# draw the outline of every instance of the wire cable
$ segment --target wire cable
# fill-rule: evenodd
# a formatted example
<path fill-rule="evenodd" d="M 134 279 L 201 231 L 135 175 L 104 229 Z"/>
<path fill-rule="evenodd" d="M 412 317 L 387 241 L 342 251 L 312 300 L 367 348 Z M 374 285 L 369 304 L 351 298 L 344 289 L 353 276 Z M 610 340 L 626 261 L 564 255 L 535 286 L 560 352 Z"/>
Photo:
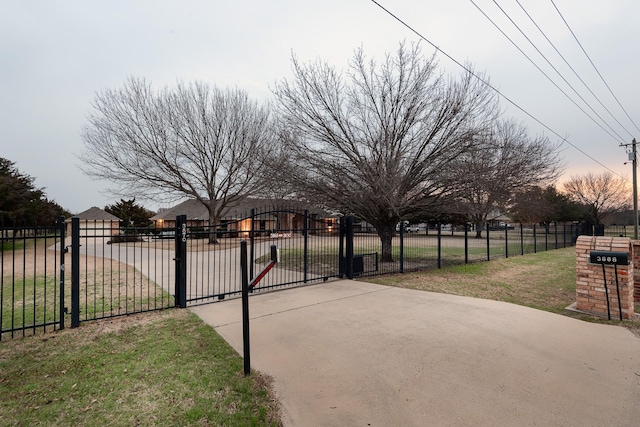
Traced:
<path fill-rule="evenodd" d="M 375 0 L 371 0 L 374 4 L 409 30 L 430 45 L 437 51 L 449 59 L 457 65 L 462 68 L 488 87 L 493 90 L 512 105 L 556 136 L 593 161 L 607 170 L 624 179 L 623 177 L 577 146 L 569 141 L 567 137 L 563 137 L 557 132 L 527 111 L 501 92 L 495 87 L 474 72 L 441 49 L 428 39 L 400 18 Z"/>
<path fill-rule="evenodd" d="M 542 29 L 524 7 L 519 0 L 515 0 L 522 10 L 551 46 L 569 68 L 591 94 L 598 102 L 616 122 L 623 129 L 633 138 L 633 135 L 613 114 L 604 104 L 601 100 L 591 89 L 558 49 Z"/>
<path fill-rule="evenodd" d="M 613 139 L 621 143 L 625 140 L 612 129 L 611 130 L 616 134 L 617 138 L 610 132 L 606 129 L 590 115 L 572 98 L 546 73 L 498 26 L 475 2 L 474 0 L 469 0 L 492 25 L 526 58 L 530 61 L 532 65 L 550 81 L 561 93 L 587 116 L 591 120 Z M 547 59 L 547 62 L 574 91 L 583 102 L 604 122 L 604 120 L 589 105 L 557 70 Z M 494 0 L 494 2 L 520 31 L 524 35 L 517 25 L 511 19 Z M 541 56 L 546 60 L 546 58 L 528 38 L 525 34 L 525 38 L 531 43 Z"/>
<path fill-rule="evenodd" d="M 558 13 L 567 27 L 589 61 L 607 88 L 627 117 L 639 132 L 640 129 L 633 119 L 630 116 L 627 111 L 622 105 L 619 100 L 610 87 L 596 66 L 591 59 L 573 31 L 553 0 L 551 2 Z"/>

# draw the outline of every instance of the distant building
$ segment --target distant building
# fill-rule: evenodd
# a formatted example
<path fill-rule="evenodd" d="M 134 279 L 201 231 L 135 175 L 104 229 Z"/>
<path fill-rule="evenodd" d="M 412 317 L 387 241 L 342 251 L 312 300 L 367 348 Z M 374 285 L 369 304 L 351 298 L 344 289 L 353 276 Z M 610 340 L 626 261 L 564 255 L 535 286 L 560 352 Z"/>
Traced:
<path fill-rule="evenodd" d="M 119 233 L 121 219 L 97 207 L 91 207 L 91 208 L 78 214 L 73 216 L 80 218 L 80 233 L 81 237 L 96 236 L 111 236 Z M 67 235 L 71 235 L 71 219 L 66 219 Z"/>
<path fill-rule="evenodd" d="M 310 220 L 308 226 L 311 233 L 330 232 L 338 232 L 338 219 L 336 215 L 321 209 L 310 207 L 298 201 L 292 200 L 282 200 L 247 198 L 227 210 L 217 225 L 219 230 L 227 232 L 234 237 L 246 237 L 251 230 L 252 224 L 251 211 L 254 210 L 253 225 L 254 232 L 265 234 L 289 230 L 302 230 L 304 226 L 304 210 Z M 174 228 L 177 215 L 186 215 L 187 226 L 191 228 L 198 227 L 207 227 L 215 224 L 210 224 L 208 211 L 202 203 L 194 199 L 190 199 L 170 208 L 164 209 L 151 218 L 156 228 Z"/>

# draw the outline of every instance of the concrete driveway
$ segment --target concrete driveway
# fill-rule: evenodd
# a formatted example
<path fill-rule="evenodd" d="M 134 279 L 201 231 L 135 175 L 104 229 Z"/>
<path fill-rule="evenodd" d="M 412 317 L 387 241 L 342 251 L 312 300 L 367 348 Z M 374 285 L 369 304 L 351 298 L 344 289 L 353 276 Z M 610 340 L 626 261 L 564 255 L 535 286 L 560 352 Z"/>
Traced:
<path fill-rule="evenodd" d="M 335 281 L 322 284 L 252 296 L 250 300 L 252 368 L 273 376 L 275 389 L 282 406 L 285 425 L 293 426 L 640 426 L 640 339 L 624 328 L 583 322 L 575 319 L 505 303 L 388 287 L 352 281 Z M 242 355 L 241 300 L 236 299 L 192 308 Z"/>

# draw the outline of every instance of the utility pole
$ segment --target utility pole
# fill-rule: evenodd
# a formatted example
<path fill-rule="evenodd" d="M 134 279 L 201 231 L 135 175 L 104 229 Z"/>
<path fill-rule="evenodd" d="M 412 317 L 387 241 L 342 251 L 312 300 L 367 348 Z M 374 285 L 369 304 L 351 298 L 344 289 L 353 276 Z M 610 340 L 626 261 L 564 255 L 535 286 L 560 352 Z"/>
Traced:
<path fill-rule="evenodd" d="M 638 205 L 637 182 L 637 144 L 635 138 L 632 141 L 632 156 L 633 154 L 632 164 L 633 172 L 632 170 L 633 186 L 633 193 L 634 215 L 634 240 L 638 240 Z"/>
<path fill-rule="evenodd" d="M 629 159 L 632 163 L 633 196 L 634 216 L 634 240 L 638 240 L 638 207 L 637 174 L 637 143 L 635 137 L 630 144 L 622 144 L 622 146 L 632 146 L 632 150 L 629 154 Z"/>

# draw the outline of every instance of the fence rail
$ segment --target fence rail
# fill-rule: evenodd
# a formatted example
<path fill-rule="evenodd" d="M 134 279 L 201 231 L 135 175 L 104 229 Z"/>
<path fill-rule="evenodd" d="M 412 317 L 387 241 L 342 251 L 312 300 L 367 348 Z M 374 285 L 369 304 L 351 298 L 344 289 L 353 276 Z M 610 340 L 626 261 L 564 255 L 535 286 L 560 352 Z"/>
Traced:
<path fill-rule="evenodd" d="M 356 225 L 351 217 L 323 218 L 304 210 L 279 208 L 267 210 L 253 210 L 216 226 L 208 226 L 182 215 L 160 227 L 121 227 L 108 221 L 84 221 L 74 218 L 45 227 L 0 227 L 2 272 L 0 295 L 1 339 L 70 326 L 75 327 L 82 322 L 142 312 L 213 302 L 241 295 L 240 258 L 240 241 L 248 243 L 250 280 L 270 261 L 270 245 L 275 244 L 279 248 L 280 260 L 254 292 L 258 292 L 329 280 L 338 277 L 353 278 L 410 271 L 522 255 L 574 245 L 580 229 L 574 224 L 544 226 L 526 225 L 498 229 L 484 228 L 477 239 L 477 231 L 464 227 L 437 226 L 409 233 L 402 229 L 391 241 L 391 261 L 383 262 L 381 241 L 374 229 Z"/>

